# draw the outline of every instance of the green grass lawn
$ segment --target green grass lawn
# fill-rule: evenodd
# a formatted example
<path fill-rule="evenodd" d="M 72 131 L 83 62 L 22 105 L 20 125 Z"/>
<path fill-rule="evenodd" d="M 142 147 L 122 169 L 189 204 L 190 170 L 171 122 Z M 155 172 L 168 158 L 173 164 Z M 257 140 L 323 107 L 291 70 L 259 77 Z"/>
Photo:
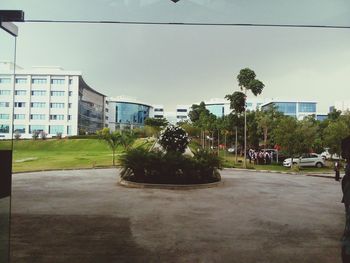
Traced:
<path fill-rule="evenodd" d="M 105 167 L 112 166 L 112 152 L 104 141 L 96 139 L 48 139 L 46 140 L 17 140 L 13 141 L 14 158 L 13 163 L 13 172 L 19 172 L 45 170 L 72 169 L 83 168 Z M 236 164 L 234 154 L 221 152 L 220 153 L 224 163 L 224 167 L 243 168 L 243 158 L 239 157 Z M 290 168 L 283 167 L 281 164 L 263 165 L 255 165 L 248 163 L 248 169 L 282 171 L 291 172 Z M 320 168 L 300 168 L 301 173 L 313 172 L 322 173 L 333 172 L 332 168 L 328 167 Z M 139 139 L 134 143 L 133 147 L 143 147 L 148 148 L 154 143 L 145 139 Z M 11 141 L 0 141 L 0 149 L 11 149 Z M 191 150 L 195 150 L 201 146 L 196 142 L 192 141 L 190 145 Z M 117 149 L 116 160 L 118 165 L 118 158 L 123 152 L 122 146 Z"/>
<path fill-rule="evenodd" d="M 83 168 L 104 167 L 112 165 L 112 152 L 104 141 L 101 141 L 97 139 L 63 139 L 59 140 L 55 139 L 49 139 L 47 140 L 18 140 L 14 141 L 13 150 L 14 155 L 13 166 L 13 171 L 16 172 L 43 170 L 69 169 L 76 168 Z M 136 147 L 150 147 L 151 143 L 143 139 L 138 139 L 133 146 Z M 0 149 L 11 149 L 11 141 L 0 141 Z M 123 150 L 120 146 L 117 150 L 116 159 L 118 162 L 118 156 L 122 155 Z"/>

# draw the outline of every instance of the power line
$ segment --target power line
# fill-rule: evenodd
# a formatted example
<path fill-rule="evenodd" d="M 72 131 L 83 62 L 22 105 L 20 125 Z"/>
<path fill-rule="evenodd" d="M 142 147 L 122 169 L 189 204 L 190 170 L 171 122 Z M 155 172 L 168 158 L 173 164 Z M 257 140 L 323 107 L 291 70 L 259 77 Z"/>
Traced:
<path fill-rule="evenodd" d="M 275 24 L 253 23 L 213 23 L 179 22 L 158 22 L 136 21 L 121 21 L 99 20 L 42 20 L 31 19 L 23 21 L 30 23 L 59 23 L 82 24 L 118 24 L 141 25 L 169 25 L 192 26 L 221 26 L 244 27 L 272 27 L 295 28 L 318 28 L 325 29 L 323 28 L 334 29 L 350 29 L 350 26 L 334 25 L 325 25 L 303 24 Z"/>

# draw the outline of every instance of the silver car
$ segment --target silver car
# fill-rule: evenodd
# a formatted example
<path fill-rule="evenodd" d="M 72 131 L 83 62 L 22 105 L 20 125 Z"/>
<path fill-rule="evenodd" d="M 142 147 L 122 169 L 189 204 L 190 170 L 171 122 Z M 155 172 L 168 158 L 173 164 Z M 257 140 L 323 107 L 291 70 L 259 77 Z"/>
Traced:
<path fill-rule="evenodd" d="M 302 167 L 316 167 L 320 168 L 324 166 L 325 164 L 325 162 L 321 155 L 319 155 L 315 153 L 307 153 L 309 154 L 304 154 L 298 158 L 293 158 L 293 165 L 298 165 Z M 287 167 L 291 167 L 291 158 L 284 159 L 283 166 Z"/>

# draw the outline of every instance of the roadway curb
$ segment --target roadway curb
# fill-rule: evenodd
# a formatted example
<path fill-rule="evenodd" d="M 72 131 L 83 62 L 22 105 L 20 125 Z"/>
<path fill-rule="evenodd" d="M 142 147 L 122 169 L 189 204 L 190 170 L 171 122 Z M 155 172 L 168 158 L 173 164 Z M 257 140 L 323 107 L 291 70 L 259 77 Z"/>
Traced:
<path fill-rule="evenodd" d="M 28 171 L 12 172 L 12 174 L 19 174 L 30 173 L 43 172 L 60 171 L 64 171 L 81 170 L 92 170 L 109 169 L 115 168 L 117 169 L 121 167 L 119 166 L 100 166 L 100 167 L 82 168 L 73 168 L 55 169 L 48 169 L 34 170 Z"/>
<path fill-rule="evenodd" d="M 252 169 L 234 168 L 223 168 L 227 170 L 246 171 L 256 172 L 265 173 L 270 173 L 281 174 L 296 175 L 300 175 L 314 177 L 326 178 L 330 179 L 334 179 L 335 177 L 333 174 L 329 173 L 320 174 L 314 173 L 306 173 L 288 172 L 279 171 L 267 170 L 256 170 Z"/>
<path fill-rule="evenodd" d="M 140 183 L 132 182 L 121 179 L 118 183 L 119 185 L 130 188 L 153 189 L 177 190 L 186 190 L 205 189 L 210 188 L 217 187 L 224 184 L 223 180 L 222 180 L 218 182 L 203 184 L 195 184 L 185 185 L 165 184 L 158 184 Z"/>

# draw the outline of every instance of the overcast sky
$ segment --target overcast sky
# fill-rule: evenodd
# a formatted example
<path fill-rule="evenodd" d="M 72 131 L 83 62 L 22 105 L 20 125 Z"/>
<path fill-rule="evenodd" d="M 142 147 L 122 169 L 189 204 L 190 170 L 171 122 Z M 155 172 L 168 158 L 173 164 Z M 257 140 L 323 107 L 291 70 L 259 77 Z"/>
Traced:
<path fill-rule="evenodd" d="M 350 100 L 350 29 L 331 29 L 207 26 L 96 24 L 44 24 L 43 23 L 18 23 L 19 29 L 17 63 L 25 68 L 35 66 L 60 66 L 68 70 L 82 70 L 84 79 L 90 86 L 109 96 L 128 95 L 149 103 L 164 104 L 169 110 L 177 104 L 188 104 L 212 98 L 222 98 L 227 94 L 238 90 L 236 76 L 241 68 L 250 67 L 266 85 L 261 98 L 280 98 L 319 101 L 318 111 L 325 111 L 337 100 Z M 0 9 L 24 9 L 26 19 L 93 20 L 180 22 L 251 23 L 309 24 L 324 25 L 341 25 L 350 26 L 350 2 L 346 0 L 296 0 L 292 1 L 276 0 L 182 0 L 175 4 L 169 0 L 105 0 L 95 1 L 77 0 L 73 1 L 11 0 L 1 0 Z M 12 41 L 3 32 L 0 36 L 0 60 L 9 60 Z"/>

